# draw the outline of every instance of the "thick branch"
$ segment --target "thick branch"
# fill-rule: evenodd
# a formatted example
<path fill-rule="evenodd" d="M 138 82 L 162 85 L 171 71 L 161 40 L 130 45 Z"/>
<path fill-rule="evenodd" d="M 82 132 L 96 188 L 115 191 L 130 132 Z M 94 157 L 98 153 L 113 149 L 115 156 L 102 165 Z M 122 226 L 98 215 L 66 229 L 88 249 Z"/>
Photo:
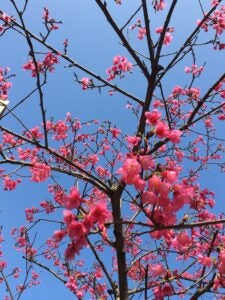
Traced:
<path fill-rule="evenodd" d="M 113 195 L 111 199 L 112 207 L 112 212 L 114 223 L 115 248 L 116 249 L 117 261 L 118 268 L 119 290 L 120 300 L 128 300 L 128 285 L 127 274 L 126 257 L 126 253 L 124 247 L 124 237 L 122 220 L 121 211 L 121 197 L 124 187 L 122 186 L 118 186 L 118 188 L 114 195 Z"/>

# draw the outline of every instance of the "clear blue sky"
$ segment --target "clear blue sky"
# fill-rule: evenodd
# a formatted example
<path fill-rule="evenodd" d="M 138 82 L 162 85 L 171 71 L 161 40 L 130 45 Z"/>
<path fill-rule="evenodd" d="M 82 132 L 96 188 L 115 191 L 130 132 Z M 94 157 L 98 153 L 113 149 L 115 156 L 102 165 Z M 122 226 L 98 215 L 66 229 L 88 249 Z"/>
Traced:
<path fill-rule="evenodd" d="M 50 40 L 55 47 L 62 51 L 62 43 L 65 38 L 69 38 L 69 55 L 81 64 L 100 75 L 106 77 L 105 69 L 111 65 L 113 57 L 118 54 L 126 55 L 125 49 L 120 45 L 119 41 L 105 20 L 94 1 L 86 0 L 75 0 L 58 1 L 52 0 L 31 0 L 27 10 L 26 21 L 28 28 L 37 34 L 42 30 L 41 19 L 43 7 L 48 7 L 52 16 L 63 22 L 59 30 L 55 32 Z M 44 89 L 48 117 L 54 116 L 55 119 L 63 119 L 68 111 L 83 121 L 94 119 L 105 120 L 110 120 L 131 135 L 135 129 L 135 123 L 129 111 L 125 109 L 127 98 L 117 95 L 110 97 L 106 89 L 100 94 L 96 91 L 82 91 L 79 85 L 74 84 L 72 70 L 63 68 L 63 62 L 48 79 L 48 84 Z M 28 49 L 23 40 L 18 34 L 8 32 L 0 41 L 1 54 L 0 59 L 0 67 L 10 66 L 12 73 L 16 73 L 10 95 L 10 105 L 15 105 L 35 84 L 34 80 L 30 78 L 30 74 L 21 70 L 22 65 L 26 62 Z M 22 184 L 13 192 L 5 192 L 0 190 L 1 199 L 0 206 L 0 217 L 5 235 L 10 228 L 23 224 L 24 214 L 24 208 L 36 205 L 43 199 L 47 198 L 47 184 L 31 184 L 27 182 Z M 164 51 L 176 49 L 184 39 L 186 34 L 194 27 L 201 10 L 195 8 L 196 0 L 183 0 L 178 3 L 178 8 L 171 25 L 175 27 L 174 39 L 171 45 Z M 71 300 L 75 297 L 55 279 L 43 272 L 41 285 L 28 291 L 22 296 L 22 300 L 37 299 L 59 300 L 62 299 Z M 225 58 L 223 53 L 207 48 L 207 50 L 199 50 L 200 57 L 196 64 L 207 62 L 205 75 L 199 82 L 199 86 L 204 90 L 214 78 L 224 70 L 220 61 Z M 217 192 L 216 198 L 218 203 L 215 209 L 219 212 L 223 206 L 225 187 L 223 183 L 224 179 L 224 173 L 219 177 L 217 181 L 213 183 L 214 170 L 203 175 L 201 183 Z M 40 116 L 34 108 L 34 103 L 38 101 L 38 97 L 34 96 L 15 111 L 25 122 L 28 127 L 36 126 L 40 121 Z M 135 72 L 126 79 L 118 82 L 121 87 L 140 97 L 145 97 L 145 83 L 139 73 Z M 138 6 L 137 1 L 124 0 L 122 7 L 111 4 L 113 13 L 118 21 L 122 23 Z M 183 71 L 185 63 L 181 63 L 167 78 L 166 85 L 169 93 L 175 84 L 184 85 L 186 78 Z M 19 255 L 17 256 L 5 245 L 3 249 L 10 262 L 14 265 L 19 264 Z M 10 15 L 15 14 L 8 0 L 1 0 L 0 8 Z M 2 123 L 13 129 L 17 129 L 18 124 L 11 118 L 6 118 Z M 160 18 L 156 22 L 153 15 L 153 26 L 161 26 L 164 13 L 159 13 Z M 144 42 L 136 40 L 136 44 L 141 53 L 145 51 Z M 129 32 L 130 39 L 135 41 L 136 33 Z M 44 236 L 52 230 L 41 227 Z M 4 294 L 4 289 L 0 284 L 0 300 Z M 80 78 L 87 75 L 77 71 Z M 224 128 L 221 127 L 220 135 L 224 135 Z"/>

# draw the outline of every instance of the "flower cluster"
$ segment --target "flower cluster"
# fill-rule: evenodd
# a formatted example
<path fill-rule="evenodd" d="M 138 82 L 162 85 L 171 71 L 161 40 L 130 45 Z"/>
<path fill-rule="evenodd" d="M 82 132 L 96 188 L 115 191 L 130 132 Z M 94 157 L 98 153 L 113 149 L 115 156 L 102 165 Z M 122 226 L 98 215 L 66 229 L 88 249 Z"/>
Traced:
<path fill-rule="evenodd" d="M 47 71 L 52 72 L 56 69 L 55 68 L 54 65 L 59 63 L 59 60 L 57 56 L 51 53 L 47 53 L 43 60 L 44 61 L 34 61 L 32 58 L 30 61 L 23 65 L 23 69 L 31 71 L 31 73 L 32 77 L 36 77 L 38 72 L 39 73 L 45 74 Z"/>
<path fill-rule="evenodd" d="M 78 208 L 80 205 L 82 201 L 82 199 L 79 193 L 79 192 L 76 187 L 71 187 L 70 192 L 68 196 L 64 198 L 64 205 L 66 209 L 70 210 L 76 208 Z"/>
<path fill-rule="evenodd" d="M 198 26 L 199 25 L 201 24 L 200 28 L 204 30 L 206 32 L 208 32 L 211 27 L 214 30 L 215 34 L 215 43 L 213 43 L 214 47 L 215 50 L 219 49 L 220 50 L 224 50 L 225 48 L 225 43 L 222 43 L 220 40 L 221 37 L 224 32 L 225 28 L 225 5 L 221 5 L 221 7 L 215 10 L 210 16 L 210 18 L 207 18 L 201 25 L 202 20 L 198 19 L 197 22 Z M 219 1 L 215 0 L 213 0 L 211 4 L 213 6 L 215 6 L 219 4 Z"/>
<path fill-rule="evenodd" d="M 30 207 L 32 208 L 27 208 L 25 209 L 26 219 L 28 222 L 32 222 L 34 219 L 34 214 L 38 213 L 39 211 L 39 209 L 35 207 Z"/>
<path fill-rule="evenodd" d="M 120 76 L 120 78 L 124 77 L 124 73 L 129 72 L 131 72 L 133 66 L 132 65 L 127 59 L 125 56 L 122 56 L 118 55 L 114 57 L 113 61 L 113 65 L 109 68 L 106 71 L 106 72 L 108 75 L 107 81 L 108 80 L 109 81 L 114 80 L 116 76 Z"/>
<path fill-rule="evenodd" d="M 28 131 L 25 133 L 28 138 L 30 139 L 34 138 L 32 139 L 42 139 L 43 137 L 43 135 L 40 131 L 40 129 L 37 125 L 36 127 L 32 128 Z"/>
<path fill-rule="evenodd" d="M 157 11 L 164 10 L 166 6 L 165 1 L 166 0 L 154 0 L 153 3 L 153 8 Z"/>
<path fill-rule="evenodd" d="M 195 64 L 194 63 L 191 67 L 187 67 L 187 65 L 184 70 L 186 74 L 187 73 L 190 73 L 194 75 L 195 76 L 199 76 L 202 72 L 204 69 L 204 67 L 202 66 L 199 67 Z"/>
<path fill-rule="evenodd" d="M 68 125 L 65 124 L 65 121 L 63 121 L 59 120 L 58 122 L 54 124 L 53 122 L 49 121 L 46 122 L 46 127 L 49 132 L 51 130 L 53 133 L 53 140 L 55 140 L 57 141 L 66 139 L 68 136 L 67 132 L 68 130 Z"/>
<path fill-rule="evenodd" d="M 5 176 L 3 181 L 4 189 L 4 190 L 9 191 L 14 190 L 19 182 L 20 183 L 21 183 L 21 179 L 12 180 L 10 177 L 11 176 Z"/>
<path fill-rule="evenodd" d="M 179 130 L 175 130 L 177 129 L 170 130 L 167 124 L 162 121 L 160 121 L 161 115 L 161 113 L 156 109 L 150 112 L 145 112 L 146 122 L 146 123 L 151 125 L 155 127 L 155 134 L 159 139 L 167 138 L 174 144 L 176 144 L 180 142 L 180 138 L 182 134 L 183 133 Z"/>
<path fill-rule="evenodd" d="M 0 68 L 0 99 L 3 100 L 7 100 L 8 96 L 8 91 L 11 87 L 12 85 L 13 84 L 5 79 L 5 78 L 9 72 L 9 70 L 7 67 L 6 69 Z"/>
<path fill-rule="evenodd" d="M 82 221 L 78 220 L 75 214 L 69 210 L 64 210 L 63 214 L 64 218 L 64 222 L 66 226 L 66 231 L 61 230 L 54 233 L 54 237 L 55 241 L 60 242 L 67 234 L 70 239 L 70 242 L 67 247 L 65 253 L 65 260 L 72 260 L 76 254 L 78 254 L 81 249 L 86 246 L 87 242 L 86 240 L 86 236 L 94 226 L 98 225 L 98 228 L 102 231 L 102 235 L 105 236 L 106 232 L 105 226 L 105 222 L 111 218 L 111 214 L 106 205 L 105 201 L 100 201 L 100 202 L 91 206 L 89 213 L 85 215 Z M 71 206 L 68 209 L 77 208 L 77 204 L 75 204 Z M 74 196 L 75 199 L 79 198 Z"/>
<path fill-rule="evenodd" d="M 140 41 L 141 40 L 146 36 L 146 28 L 141 25 L 141 21 L 139 18 L 136 23 L 130 27 L 131 30 L 135 30 L 133 29 L 138 28 L 138 33 L 137 37 Z"/>
<path fill-rule="evenodd" d="M 36 182 L 42 182 L 48 179 L 50 175 L 51 167 L 43 163 L 34 162 L 32 167 L 30 167 L 30 171 L 32 175 L 31 180 L 31 181 Z"/>
<path fill-rule="evenodd" d="M 165 34 L 163 41 L 163 45 L 168 46 L 171 42 L 173 38 L 174 37 L 170 34 L 173 32 L 174 32 L 174 28 L 170 27 L 168 27 Z M 163 27 L 159 27 L 157 28 L 156 28 L 155 32 L 158 34 L 162 34 L 163 30 Z"/>
<path fill-rule="evenodd" d="M 3 12 L 1 13 L 0 14 L 0 20 L 4 22 L 2 23 L 4 24 L 0 25 L 0 31 L 1 35 L 7 28 L 9 28 L 11 19 L 12 18 Z"/>
<path fill-rule="evenodd" d="M 85 90 L 89 88 L 87 87 L 89 87 L 91 82 L 89 78 L 87 77 L 83 77 L 80 81 L 82 85 L 82 89 Z"/>

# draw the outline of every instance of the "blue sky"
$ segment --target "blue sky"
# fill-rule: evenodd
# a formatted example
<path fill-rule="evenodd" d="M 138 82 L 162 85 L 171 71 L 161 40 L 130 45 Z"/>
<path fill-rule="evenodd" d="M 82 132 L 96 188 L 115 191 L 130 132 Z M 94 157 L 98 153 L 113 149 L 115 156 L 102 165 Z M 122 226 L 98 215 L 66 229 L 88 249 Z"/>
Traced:
<path fill-rule="evenodd" d="M 76 61 L 105 78 L 107 77 L 105 71 L 112 63 L 113 57 L 118 54 L 126 55 L 125 49 L 120 45 L 119 41 L 105 20 L 94 1 L 86 0 L 68 1 L 41 0 L 37 1 L 31 0 L 27 10 L 26 19 L 27 26 L 37 34 L 42 30 L 41 19 L 43 7 L 48 7 L 53 17 L 64 22 L 49 40 L 57 49 L 62 50 L 62 43 L 65 38 L 69 38 L 69 49 L 68 54 Z M 63 63 L 57 66 L 55 72 L 48 77 L 48 85 L 44 88 L 47 113 L 48 117 L 54 116 L 55 120 L 64 118 L 68 111 L 83 121 L 97 119 L 101 121 L 110 120 L 129 134 L 135 132 L 135 122 L 130 112 L 125 109 L 127 99 L 123 96 L 116 94 L 111 98 L 108 94 L 108 88 L 104 89 L 100 95 L 97 91 L 87 91 L 83 92 L 78 84 L 74 83 L 73 70 L 64 67 Z M 21 67 L 27 60 L 28 49 L 23 40 L 18 34 L 8 32 L 0 41 L 1 52 L 0 63 L 2 67 L 9 66 L 16 77 L 12 79 L 13 85 L 10 94 L 10 105 L 13 106 L 28 93 L 35 83 L 28 72 L 22 71 Z M 4 226 L 4 233 L 11 228 L 22 223 L 24 216 L 24 208 L 37 204 L 47 197 L 47 184 L 38 185 L 28 183 L 22 184 L 13 192 L 0 191 L 1 198 L 0 211 L 1 222 Z M 197 0 L 184 0 L 179 2 L 178 7 L 171 24 L 175 28 L 174 39 L 171 46 L 165 47 L 165 51 L 171 51 L 180 45 L 185 38 L 185 34 L 192 30 L 201 11 L 194 4 Z M 42 285 L 27 292 L 23 295 L 22 300 L 35 299 L 74 299 L 74 296 L 70 293 L 56 280 L 50 276 L 42 274 Z M 199 81 L 199 86 L 204 90 L 224 69 L 221 62 L 224 57 L 224 52 L 214 52 L 209 46 L 206 51 L 204 48 L 198 50 L 199 58 L 198 64 L 202 64 L 207 61 L 205 75 Z M 28 127 L 34 127 L 42 121 L 38 112 L 38 96 L 34 95 L 16 110 L 17 115 L 23 119 Z M 212 179 L 215 171 L 211 171 L 202 175 L 201 183 L 217 192 L 217 205 L 215 209 L 219 212 L 223 206 L 225 188 L 224 183 L 224 174 L 220 175 L 215 183 Z M 134 74 L 128 75 L 126 79 L 117 82 L 119 86 L 140 97 L 144 97 L 146 84 L 141 75 L 134 70 Z M 124 5 L 120 6 L 110 2 L 113 14 L 118 22 L 124 23 L 129 15 L 138 7 L 137 1 L 124 1 Z M 175 84 L 184 85 L 187 78 L 183 71 L 184 66 L 191 61 L 187 61 L 178 65 L 169 75 L 164 83 L 169 93 Z M 129 39 L 134 42 L 140 52 L 145 52 L 144 41 L 136 41 L 136 33 L 128 32 Z M 15 14 L 8 0 L 1 0 L 0 9 L 10 15 Z M 18 125 L 14 119 L 10 117 L 4 119 L 3 124 L 12 129 L 17 129 Z M 19 256 L 15 256 L 8 247 L 4 245 L 6 256 L 16 264 L 19 260 Z M 152 15 L 153 27 L 161 26 L 165 13 L 161 12 L 156 21 Z M 223 123 L 220 124 L 219 134 L 224 135 Z M 77 70 L 77 75 L 81 78 L 87 75 Z M 4 294 L 4 289 L 0 287 L 0 299 Z M 45 234 L 47 228 L 40 228 Z M 46 232 L 51 232 L 51 227 Z"/>

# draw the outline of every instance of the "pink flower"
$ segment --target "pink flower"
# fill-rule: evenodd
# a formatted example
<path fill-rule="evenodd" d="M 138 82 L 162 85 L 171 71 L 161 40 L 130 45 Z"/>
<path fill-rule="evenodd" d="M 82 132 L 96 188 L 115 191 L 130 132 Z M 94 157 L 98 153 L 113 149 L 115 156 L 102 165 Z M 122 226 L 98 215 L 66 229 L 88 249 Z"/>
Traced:
<path fill-rule="evenodd" d="M 134 182 L 135 189 L 139 191 L 143 191 L 146 185 L 146 182 L 144 180 L 139 177 L 141 176 L 137 176 L 135 181 Z"/>
<path fill-rule="evenodd" d="M 199 96 L 200 96 L 200 92 L 199 88 L 189 88 L 191 89 L 187 89 L 186 92 L 187 96 L 193 99 L 198 100 Z"/>
<path fill-rule="evenodd" d="M 162 264 L 159 263 L 157 264 L 150 265 L 150 270 L 152 274 L 153 277 L 157 277 L 162 275 L 165 271 L 165 270 Z"/>
<path fill-rule="evenodd" d="M 111 128 L 110 131 L 111 132 L 113 137 L 116 138 L 118 137 L 121 132 L 122 131 L 117 128 Z"/>
<path fill-rule="evenodd" d="M 160 120 L 162 113 L 160 112 L 156 109 L 155 109 L 151 112 L 145 112 L 146 122 L 147 123 L 152 125 L 156 125 L 159 120 Z"/>
<path fill-rule="evenodd" d="M 173 90 L 172 89 L 173 97 L 176 97 L 180 95 L 185 95 L 186 94 L 185 90 L 181 87 L 179 86 L 175 86 Z"/>
<path fill-rule="evenodd" d="M 171 170 L 172 171 L 168 170 L 166 170 L 162 172 L 162 176 L 164 181 L 167 183 L 171 183 L 171 184 L 177 181 L 178 177 L 176 172 Z"/>
<path fill-rule="evenodd" d="M 156 136 L 160 138 L 167 138 L 169 135 L 169 129 L 167 125 L 163 122 L 158 122 L 156 126 Z"/>
<path fill-rule="evenodd" d="M 48 214 L 55 211 L 55 207 L 54 206 L 51 202 L 47 201 L 42 201 L 41 203 L 40 201 L 40 206 L 44 208 L 46 213 Z"/>
<path fill-rule="evenodd" d="M 182 162 L 184 156 L 184 152 L 180 151 L 182 150 L 176 149 L 178 150 L 174 150 L 176 151 L 174 152 L 177 158 L 177 160 L 178 162 Z"/>
<path fill-rule="evenodd" d="M 2 270 L 5 269 L 7 265 L 6 261 L 0 261 L 0 271 L 4 271 Z"/>
<path fill-rule="evenodd" d="M 146 33 L 146 28 L 143 27 L 139 28 L 138 33 L 138 34 L 137 38 L 141 40 L 145 37 Z"/>
<path fill-rule="evenodd" d="M 65 237 L 66 233 L 64 230 L 58 230 L 54 231 L 53 237 L 56 242 L 59 242 Z"/>
<path fill-rule="evenodd" d="M 71 187 L 69 196 L 67 198 L 66 196 L 65 202 L 64 204 L 65 208 L 70 210 L 76 208 L 80 207 L 81 201 L 82 200 L 78 190 L 77 191 L 76 187 Z"/>
<path fill-rule="evenodd" d="M 202 264 L 204 266 L 211 267 L 213 260 L 212 258 L 207 256 L 202 256 L 204 255 L 200 254 L 198 256 L 198 262 Z"/>
<path fill-rule="evenodd" d="M 31 181 L 38 182 L 42 182 L 46 180 L 47 180 L 50 175 L 51 170 L 50 166 L 47 165 L 42 163 L 34 163 L 32 167 L 30 169 L 31 175 L 32 173 Z"/>
<path fill-rule="evenodd" d="M 85 236 L 82 236 L 78 239 L 72 240 L 68 245 L 65 251 L 65 259 L 68 260 L 73 260 L 75 255 L 75 254 L 79 254 L 79 251 L 87 244 Z"/>
<path fill-rule="evenodd" d="M 220 96 L 223 98 L 225 98 L 225 90 L 223 90 L 220 92 Z"/>
<path fill-rule="evenodd" d="M 121 56 L 120 55 L 116 55 L 118 56 L 115 56 L 113 60 L 113 64 L 115 65 L 119 64 L 120 60 L 121 60 Z"/>
<path fill-rule="evenodd" d="M 213 127 L 212 119 L 210 117 L 204 120 L 204 122 L 206 127 L 209 128 Z"/>
<path fill-rule="evenodd" d="M 147 204 L 151 204 L 154 205 L 156 203 L 157 199 L 157 197 L 155 193 L 150 191 L 144 191 L 142 195 L 142 199 L 143 203 Z"/>
<path fill-rule="evenodd" d="M 155 175 L 153 175 L 150 179 L 149 177 L 148 184 L 148 189 L 149 191 L 153 191 L 157 193 L 158 192 L 160 187 L 162 183 L 161 179 L 159 179 L 161 178 Z"/>
<path fill-rule="evenodd" d="M 7 144 L 12 144 L 10 145 L 15 146 L 17 142 L 16 141 L 13 135 L 9 134 L 10 133 L 3 132 L 3 142 Z"/>
<path fill-rule="evenodd" d="M 74 220 L 68 225 L 67 229 L 67 233 L 70 238 L 73 239 L 75 238 L 79 240 L 80 238 L 81 237 L 85 235 L 86 231 L 85 227 L 84 227 L 83 223 L 79 222 L 75 220 Z"/>
<path fill-rule="evenodd" d="M 219 1 L 217 0 L 212 0 L 211 5 L 211 6 L 215 6 L 219 4 Z"/>
<path fill-rule="evenodd" d="M 176 144 L 180 142 L 180 138 L 182 134 L 182 131 L 178 130 L 171 130 L 168 137 L 170 141 L 174 144 Z"/>
<path fill-rule="evenodd" d="M 191 246 L 192 245 L 192 241 L 190 237 L 188 235 L 186 231 L 182 231 L 184 232 L 179 233 L 176 237 L 173 242 L 174 247 L 180 251 L 184 250 Z"/>
<path fill-rule="evenodd" d="M 127 158 L 124 163 L 123 166 L 116 172 L 122 175 L 122 179 L 128 184 L 133 184 L 137 176 L 141 171 L 141 167 L 139 163 L 136 158 Z"/>
<path fill-rule="evenodd" d="M 163 27 L 159 27 L 155 29 L 155 31 L 157 34 L 161 34 L 163 31 Z"/>
<path fill-rule="evenodd" d="M 64 210 L 63 212 L 63 216 L 64 216 L 63 220 L 67 225 L 70 224 L 74 219 L 75 221 L 75 216 L 72 212 L 68 210 Z"/>
<path fill-rule="evenodd" d="M 191 68 L 186 66 L 184 70 L 185 72 L 186 73 L 190 73 L 191 72 Z"/>
<path fill-rule="evenodd" d="M 144 170 L 153 169 L 154 169 L 155 165 L 155 162 L 151 155 L 147 155 L 143 156 L 140 156 L 139 159 L 141 166 Z"/>
<path fill-rule="evenodd" d="M 164 284 L 164 285 L 162 289 L 163 294 L 164 298 L 166 296 L 172 296 L 174 292 L 172 287 L 171 284 L 168 283 Z"/>
<path fill-rule="evenodd" d="M 198 67 L 198 66 L 194 64 L 190 67 L 188 67 L 186 66 L 184 70 L 186 73 L 191 73 L 195 76 L 197 76 L 201 74 L 204 69 L 204 67 L 202 66 Z"/>
<path fill-rule="evenodd" d="M 155 0 L 155 2 L 154 7 L 157 11 L 162 10 L 166 7 L 165 1 L 163 0 Z"/>
<path fill-rule="evenodd" d="M 40 132 L 40 128 L 37 126 L 33 128 L 31 128 L 27 133 L 26 131 L 26 136 L 31 139 L 33 138 L 40 139 L 38 138 L 42 139 L 43 138 L 43 134 Z"/>
<path fill-rule="evenodd" d="M 122 56 L 118 55 L 114 57 L 113 61 L 113 65 L 109 68 L 106 71 L 106 72 L 108 75 L 108 76 L 107 80 L 110 81 L 114 79 L 118 75 L 119 75 L 121 79 L 124 75 L 122 74 L 129 71 L 131 71 L 132 67 L 133 67 L 131 63 L 129 62 L 125 56 Z"/>
<path fill-rule="evenodd" d="M 54 70 L 53 64 L 54 66 L 54 64 L 58 64 L 59 62 L 59 60 L 57 56 L 51 53 L 48 53 L 45 57 L 43 61 L 43 66 L 51 72 L 55 71 Z"/>
<path fill-rule="evenodd" d="M 166 46 L 168 46 L 171 42 L 173 38 L 173 36 L 168 32 L 167 31 L 164 37 L 163 44 Z"/>
<path fill-rule="evenodd" d="M 4 22 L 9 23 L 10 23 L 11 19 L 11 17 L 4 13 L 2 13 L 1 16 L 1 18 Z"/>
<path fill-rule="evenodd" d="M 168 28 L 167 32 L 165 34 L 163 42 L 163 45 L 168 46 L 171 42 L 173 38 L 173 37 L 170 32 L 172 32 L 175 30 L 172 28 Z M 159 27 L 155 29 L 155 32 L 158 34 L 162 34 L 163 30 L 163 27 Z"/>
<path fill-rule="evenodd" d="M 8 176 L 4 177 L 4 190 L 9 191 L 14 190 L 16 188 L 17 184 L 21 182 L 21 180 L 20 179 L 14 180 L 13 180 L 9 178 L 11 177 Z"/>
<path fill-rule="evenodd" d="M 141 139 L 140 137 L 134 136 L 128 136 L 125 138 L 127 142 L 133 146 L 134 146 L 138 145 Z"/>
<path fill-rule="evenodd" d="M 85 77 L 80 80 L 80 81 L 82 85 L 82 89 L 84 90 L 88 89 L 90 83 L 90 79 L 86 77 Z"/>
<path fill-rule="evenodd" d="M 91 208 L 90 215 L 90 221 L 93 223 L 97 222 L 98 223 L 102 225 L 104 225 L 105 222 L 111 218 L 111 214 L 107 207 L 105 202 L 101 201 L 93 207 Z"/>
<path fill-rule="evenodd" d="M 64 121 L 59 120 L 57 123 L 52 126 L 52 129 L 55 134 L 53 137 L 54 140 L 58 140 L 57 141 L 66 139 L 67 135 L 68 137 L 67 130 L 68 132 L 68 127 L 65 123 Z"/>

